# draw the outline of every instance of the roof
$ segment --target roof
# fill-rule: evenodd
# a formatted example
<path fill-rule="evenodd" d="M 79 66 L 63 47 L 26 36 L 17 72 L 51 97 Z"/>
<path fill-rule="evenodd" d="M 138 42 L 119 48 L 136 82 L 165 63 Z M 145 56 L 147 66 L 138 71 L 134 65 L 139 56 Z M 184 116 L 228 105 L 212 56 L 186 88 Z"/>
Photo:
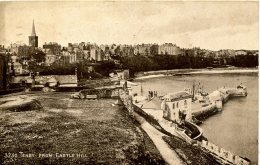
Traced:
<path fill-rule="evenodd" d="M 37 76 L 36 75 L 35 80 L 44 84 L 47 82 L 51 82 L 49 81 L 53 82 L 55 80 L 59 82 L 61 84 L 77 84 L 77 76 L 75 75 L 50 75 L 48 76 Z"/>
<path fill-rule="evenodd" d="M 18 62 L 14 62 L 13 65 L 16 66 L 22 66 L 22 64 Z"/>
<path fill-rule="evenodd" d="M 151 100 L 147 102 L 143 103 L 143 104 L 142 108 L 145 109 L 153 109 L 157 110 L 161 109 L 161 102 L 163 101 L 156 97 Z"/>
<path fill-rule="evenodd" d="M 57 80 L 53 77 L 51 77 L 51 78 L 47 80 L 47 82 L 52 83 L 57 83 Z"/>
<path fill-rule="evenodd" d="M 20 82 L 24 81 L 28 83 L 31 83 L 32 82 L 32 78 L 29 76 L 15 76 L 13 79 L 12 83 L 22 83 Z"/>
<path fill-rule="evenodd" d="M 77 84 L 77 76 L 75 75 L 56 75 L 55 78 L 58 79 L 56 80 L 60 82 L 60 84 Z"/>
<path fill-rule="evenodd" d="M 183 99 L 192 98 L 192 97 L 193 96 L 188 93 L 184 91 L 179 91 L 181 92 L 169 93 L 162 98 L 164 99 L 168 99 L 172 101 L 183 100 Z"/>

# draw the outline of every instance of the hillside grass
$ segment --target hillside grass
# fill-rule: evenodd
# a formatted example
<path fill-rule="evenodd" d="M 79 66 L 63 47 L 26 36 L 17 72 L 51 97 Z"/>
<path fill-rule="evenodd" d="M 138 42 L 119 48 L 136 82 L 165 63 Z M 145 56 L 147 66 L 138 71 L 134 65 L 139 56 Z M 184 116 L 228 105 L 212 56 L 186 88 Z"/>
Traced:
<path fill-rule="evenodd" d="M 116 101 L 112 99 L 96 100 L 74 100 L 68 99 L 69 94 L 40 94 L 36 96 L 43 106 L 43 110 L 20 112 L 6 112 L 0 111 L 0 164 L 135 164 L 139 163 L 144 164 L 166 164 L 151 140 L 144 131 L 139 128 L 137 123 L 128 115 L 123 107 L 112 106 L 112 103 Z"/>

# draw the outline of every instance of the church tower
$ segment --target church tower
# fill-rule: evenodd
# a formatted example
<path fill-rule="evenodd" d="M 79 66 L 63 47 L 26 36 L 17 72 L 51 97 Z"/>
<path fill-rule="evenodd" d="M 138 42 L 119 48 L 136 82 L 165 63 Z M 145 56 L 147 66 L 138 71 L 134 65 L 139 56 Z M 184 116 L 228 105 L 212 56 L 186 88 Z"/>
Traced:
<path fill-rule="evenodd" d="M 36 36 L 35 28 L 34 24 L 34 20 L 33 19 L 32 32 L 30 37 L 29 35 L 29 45 L 34 47 L 38 47 L 38 36 Z"/>

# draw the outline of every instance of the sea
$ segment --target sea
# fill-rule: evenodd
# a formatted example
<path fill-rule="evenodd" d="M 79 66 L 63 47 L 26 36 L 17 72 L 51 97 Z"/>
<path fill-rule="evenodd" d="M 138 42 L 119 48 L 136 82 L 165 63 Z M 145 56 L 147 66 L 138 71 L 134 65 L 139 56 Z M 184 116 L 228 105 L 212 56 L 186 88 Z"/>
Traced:
<path fill-rule="evenodd" d="M 162 96 L 168 93 L 173 92 L 181 91 L 187 88 L 192 88 L 193 84 L 202 86 L 204 92 L 210 93 L 219 88 L 224 86 L 227 87 L 235 87 L 241 84 L 247 86 L 248 96 L 246 97 L 233 98 L 223 105 L 223 111 L 205 120 L 200 126 L 202 128 L 204 136 L 211 142 L 233 153 L 250 159 L 253 164 L 258 164 L 258 111 L 259 107 L 258 92 L 258 72 L 253 72 L 249 73 L 245 72 L 239 73 L 213 73 L 184 75 L 172 76 L 174 75 L 156 77 L 156 76 L 147 77 L 143 79 L 141 78 L 134 80 L 134 83 L 139 84 L 133 88 L 133 92 L 139 95 L 148 95 L 148 91 L 157 91 L 158 95 Z"/>

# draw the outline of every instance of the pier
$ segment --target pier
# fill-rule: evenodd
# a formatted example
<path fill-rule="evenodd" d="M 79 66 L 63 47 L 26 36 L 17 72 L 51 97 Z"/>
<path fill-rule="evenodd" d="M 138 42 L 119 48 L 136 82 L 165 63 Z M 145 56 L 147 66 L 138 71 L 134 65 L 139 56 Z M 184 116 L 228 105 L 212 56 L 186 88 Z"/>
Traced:
<path fill-rule="evenodd" d="M 248 165 L 250 164 L 250 160 L 234 154 L 228 151 L 223 148 L 219 147 L 213 143 L 206 140 L 203 136 L 203 130 L 198 126 L 194 122 L 194 118 L 196 119 L 203 120 L 210 116 L 222 111 L 224 103 L 225 103 L 230 99 L 236 97 L 243 97 L 247 96 L 247 88 L 241 84 L 235 88 L 223 87 L 203 97 L 205 100 L 199 100 L 189 103 L 189 97 L 183 94 L 178 93 L 173 96 L 163 97 L 154 97 L 146 101 L 141 104 L 136 104 L 147 114 L 153 117 L 165 131 L 184 140 L 185 141 L 190 144 L 198 146 L 203 150 L 210 154 L 221 164 L 231 164 Z M 181 107 L 182 111 L 184 109 L 186 120 L 181 122 L 183 124 L 178 124 L 179 120 L 178 119 L 180 114 L 175 117 L 176 113 L 174 109 L 180 107 L 184 102 L 184 106 L 185 107 Z M 168 103 L 162 103 L 162 99 L 167 100 L 168 97 Z M 189 107 L 191 112 L 188 111 Z M 179 98 L 175 97 L 178 96 Z M 169 116 L 167 115 L 172 114 Z"/>
<path fill-rule="evenodd" d="M 243 97 L 247 96 L 247 89 L 245 86 L 241 85 L 240 85 L 236 88 L 223 87 L 218 89 L 219 90 L 214 91 L 204 98 L 205 102 L 204 103 L 194 102 L 192 105 L 192 117 L 193 115 L 196 119 L 203 120 L 223 110 L 223 104 L 227 102 L 230 99 L 236 97 Z"/>

